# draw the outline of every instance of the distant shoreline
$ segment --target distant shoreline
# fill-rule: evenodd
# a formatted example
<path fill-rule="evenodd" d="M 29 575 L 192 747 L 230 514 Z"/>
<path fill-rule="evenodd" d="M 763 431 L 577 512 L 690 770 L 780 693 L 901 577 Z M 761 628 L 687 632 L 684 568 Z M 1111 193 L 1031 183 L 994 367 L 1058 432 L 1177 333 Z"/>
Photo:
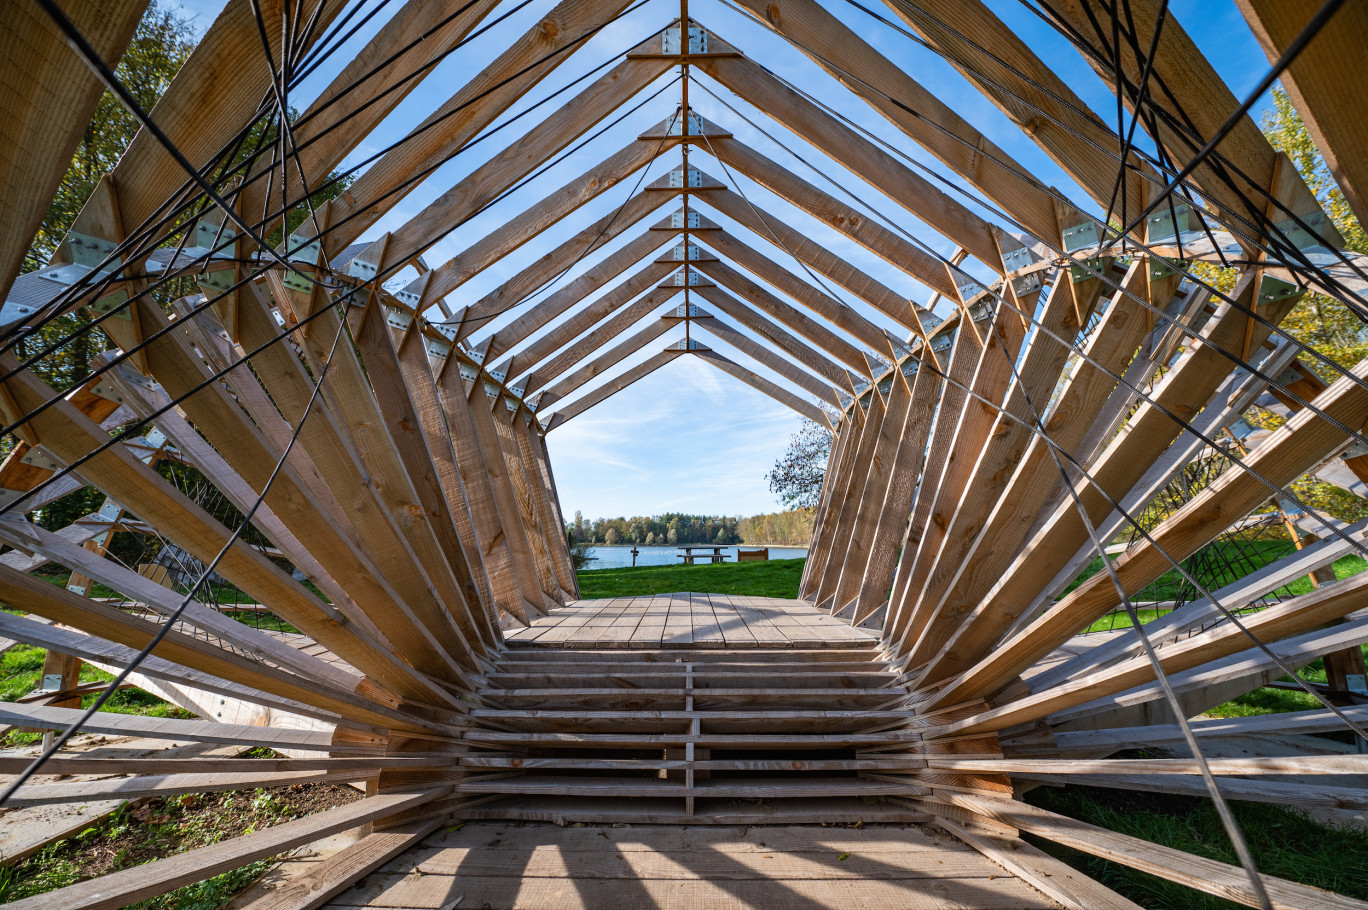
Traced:
<path fill-rule="evenodd" d="M 691 547 L 696 548 L 717 546 L 724 547 L 772 547 L 798 549 L 807 549 L 809 544 L 757 543 L 725 544 L 721 545 L 713 544 L 619 544 L 591 543 L 587 546 L 598 548 L 611 548 L 652 547 L 668 549 L 673 548 Z"/>

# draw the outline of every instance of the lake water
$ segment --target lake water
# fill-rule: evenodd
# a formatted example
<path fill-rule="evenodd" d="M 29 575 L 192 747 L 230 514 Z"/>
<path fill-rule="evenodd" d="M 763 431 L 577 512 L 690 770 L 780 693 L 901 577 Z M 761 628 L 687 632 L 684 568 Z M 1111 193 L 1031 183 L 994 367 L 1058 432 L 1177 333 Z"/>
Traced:
<path fill-rule="evenodd" d="M 630 567 L 632 563 L 631 546 L 596 546 L 589 549 L 590 555 L 596 558 L 585 569 L 602 569 Z M 680 548 L 676 546 L 652 546 L 639 545 L 636 566 L 683 565 Z M 805 547 L 780 547 L 770 546 L 769 559 L 786 559 L 803 558 L 808 554 Z M 727 562 L 736 562 L 737 547 L 723 547 L 721 551 Z M 695 555 L 707 554 L 711 556 L 712 550 L 703 551 L 695 550 Z M 742 549 L 757 549 L 748 545 L 743 545 Z"/>

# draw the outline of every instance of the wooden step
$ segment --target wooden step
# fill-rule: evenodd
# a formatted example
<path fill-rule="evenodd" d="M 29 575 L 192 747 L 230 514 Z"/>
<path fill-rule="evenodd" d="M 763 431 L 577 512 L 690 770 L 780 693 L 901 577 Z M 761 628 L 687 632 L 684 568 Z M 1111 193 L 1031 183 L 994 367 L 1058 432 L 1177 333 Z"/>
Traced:
<path fill-rule="evenodd" d="M 929 789 L 911 779 L 905 781 L 879 781 L 854 778 L 726 779 L 697 780 L 691 786 L 683 781 L 644 777 L 577 777 L 565 775 L 533 775 L 511 778 L 498 774 L 492 778 L 475 776 L 458 783 L 455 788 L 458 792 L 472 794 L 591 796 L 610 798 L 642 797 L 780 799 L 811 797 L 917 796 L 929 793 Z"/>
<path fill-rule="evenodd" d="M 815 798 L 749 802 L 741 805 L 730 799 L 696 799 L 693 813 L 688 812 L 683 800 L 642 798 L 612 805 L 598 797 L 540 797 L 518 796 L 499 798 L 459 811 L 457 816 L 463 819 L 511 820 L 554 823 L 559 825 L 604 823 L 682 825 L 835 825 L 928 823 L 933 817 L 909 804 L 850 798 Z"/>

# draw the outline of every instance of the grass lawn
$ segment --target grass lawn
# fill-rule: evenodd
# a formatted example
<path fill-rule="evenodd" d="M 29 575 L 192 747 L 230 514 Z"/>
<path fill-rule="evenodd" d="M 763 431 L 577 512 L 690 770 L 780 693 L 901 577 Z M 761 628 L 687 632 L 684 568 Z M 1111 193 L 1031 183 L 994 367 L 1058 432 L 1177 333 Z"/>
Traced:
<path fill-rule="evenodd" d="M 781 598 L 796 598 L 805 558 L 753 562 L 582 570 L 577 574 L 582 598 L 589 599 L 660 593 L 688 592 L 748 595 Z"/>
<path fill-rule="evenodd" d="M 1302 813 L 1273 804 L 1236 801 L 1230 804 L 1260 872 L 1363 900 L 1368 898 L 1368 832 L 1360 828 L 1335 828 L 1317 823 Z M 1026 794 L 1026 802 L 1105 828 L 1237 866 L 1238 861 L 1210 800 L 1204 798 L 1075 786 L 1061 788 L 1039 787 Z M 1150 910 L 1223 910 L 1240 905 L 1028 835 L 1032 843 Z"/>

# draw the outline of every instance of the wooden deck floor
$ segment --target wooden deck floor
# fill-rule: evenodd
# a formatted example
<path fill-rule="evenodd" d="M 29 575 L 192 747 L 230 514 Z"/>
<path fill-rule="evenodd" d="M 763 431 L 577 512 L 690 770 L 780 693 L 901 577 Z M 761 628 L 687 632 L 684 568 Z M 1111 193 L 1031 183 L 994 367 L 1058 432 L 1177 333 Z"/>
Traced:
<path fill-rule="evenodd" d="M 803 648 L 873 646 L 876 640 L 870 631 L 856 629 L 799 600 L 687 592 L 577 601 L 534 621 L 530 627 L 505 632 L 507 641 L 512 647 L 556 647 L 613 649 L 700 648 Z"/>
<path fill-rule="evenodd" d="M 875 910 L 1051 908 L 1060 906 L 981 854 L 937 828 L 914 826 L 867 827 L 859 830 L 808 826 L 758 828 L 580 827 L 473 822 L 459 829 L 441 832 L 396 858 L 326 905 L 331 908 L 542 910 L 722 910 L 726 908 Z"/>

